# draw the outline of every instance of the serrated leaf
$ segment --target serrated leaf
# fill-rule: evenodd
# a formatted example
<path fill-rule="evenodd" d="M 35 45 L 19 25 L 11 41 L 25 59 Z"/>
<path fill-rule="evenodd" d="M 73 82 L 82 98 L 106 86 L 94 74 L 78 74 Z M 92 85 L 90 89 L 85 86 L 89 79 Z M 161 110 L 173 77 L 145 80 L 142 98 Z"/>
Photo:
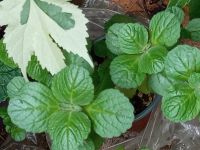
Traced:
<path fill-rule="evenodd" d="M 60 72 L 53 78 L 52 85 L 52 89 L 53 93 L 58 100 L 62 102 L 68 102 L 66 103 L 81 105 L 81 106 L 89 104 L 93 99 L 94 93 L 94 86 L 93 86 L 91 77 L 89 76 L 89 72 L 83 68 L 73 65 L 69 65 L 71 66 L 67 67 Z"/>
<path fill-rule="evenodd" d="M 188 86 L 189 85 L 180 84 L 172 90 L 168 92 L 168 95 L 163 98 L 162 109 L 165 116 L 170 120 L 176 122 L 182 122 L 189 121 L 193 119 L 199 114 L 200 108 L 200 101 L 195 95 L 193 89 Z"/>
<path fill-rule="evenodd" d="M 26 83 L 25 79 L 21 77 L 16 77 L 12 79 L 7 86 L 7 92 L 10 99 L 11 97 L 11 99 L 20 94 L 20 92 L 23 87 Z"/>
<path fill-rule="evenodd" d="M 106 44 L 109 50 L 114 54 L 119 55 L 123 53 L 123 52 L 120 48 L 119 38 L 120 32 L 120 31 L 125 24 L 123 23 L 117 23 L 113 25 L 109 28 L 107 35 L 106 33 Z"/>
<path fill-rule="evenodd" d="M 125 88 L 135 88 L 139 86 L 144 80 L 146 75 L 145 74 L 140 72 L 138 67 L 138 63 L 140 56 L 141 55 L 123 55 L 116 57 L 112 62 L 110 67 L 110 71 L 111 77 L 113 82 L 120 87 Z"/>
<path fill-rule="evenodd" d="M 19 70 L 15 68 L 15 69 L 9 67 L 5 65 L 1 62 L 0 63 L 0 101 L 4 100 L 6 97 L 7 99 L 7 95 L 6 88 L 8 84 L 14 77 L 22 75 L 21 74 Z"/>
<path fill-rule="evenodd" d="M 90 72 L 91 75 L 93 73 L 93 69 L 87 61 L 78 55 L 76 54 L 71 53 L 73 52 L 67 53 L 69 52 L 64 52 L 65 59 L 65 63 L 68 65 L 76 65 L 84 68 Z"/>
<path fill-rule="evenodd" d="M 48 122 L 50 116 L 59 108 L 56 99 L 52 94 L 51 90 L 39 83 L 28 83 L 22 87 L 20 91 L 20 95 L 13 98 L 9 101 L 8 112 L 9 116 L 10 116 L 12 121 L 21 128 L 24 129 L 29 132 L 43 132 L 47 130 Z"/>
<path fill-rule="evenodd" d="M 53 141 L 52 146 L 52 150 L 61 150 L 65 149 L 68 150 L 72 150 L 77 149 L 78 146 L 84 143 L 82 142 L 85 140 L 86 140 L 89 134 L 90 130 L 90 121 L 89 119 L 84 113 L 80 112 L 58 112 L 54 114 L 53 114 L 51 118 L 49 123 L 49 127 L 48 131 Z"/>
<path fill-rule="evenodd" d="M 180 23 L 176 16 L 173 14 L 166 11 L 164 11 L 159 13 L 158 13 L 151 19 L 150 24 L 150 30 L 151 40 L 152 44 L 157 45 L 161 45 L 169 47 L 174 45 L 178 40 L 180 36 Z"/>
<path fill-rule="evenodd" d="M 139 62 L 139 69 L 141 72 L 151 74 L 161 72 L 164 68 L 164 64 L 165 58 L 167 54 L 167 49 L 165 47 L 159 46 L 154 46 L 156 47 L 152 47 L 143 54 L 141 56 Z"/>
<path fill-rule="evenodd" d="M 200 18 L 196 18 L 196 19 L 191 20 L 187 26 L 186 27 L 187 31 L 189 31 L 191 36 L 192 40 L 196 41 L 200 41 Z"/>
<path fill-rule="evenodd" d="M 147 45 L 148 41 L 148 34 L 147 30 L 144 26 L 137 23 L 133 24 L 134 23 L 130 23 L 123 26 L 121 30 L 120 28 L 119 34 L 118 37 L 119 35 L 118 41 L 119 39 L 119 47 L 122 52 L 128 54 L 138 54 L 144 52 L 145 49 Z"/>
<path fill-rule="evenodd" d="M 0 61 L 2 62 L 7 66 L 11 67 L 12 68 L 16 68 L 17 66 L 13 61 L 11 58 L 9 58 L 7 53 L 5 43 L 4 45 L 3 40 L 0 40 Z"/>
<path fill-rule="evenodd" d="M 148 84 L 153 91 L 158 94 L 162 96 L 167 95 L 168 93 L 168 89 L 171 87 L 173 87 L 174 82 L 173 82 L 166 77 L 165 73 L 161 72 L 161 73 L 154 74 L 150 76 L 149 80 L 149 84 Z"/>
<path fill-rule="evenodd" d="M 13 0 L 5 0 L 0 3 L 1 8 L 0 13 L 0 25 L 8 25 L 5 31 L 4 42 L 8 51 L 8 55 L 13 58 L 14 62 L 16 62 L 21 70 L 24 76 L 26 76 L 26 68 L 33 54 L 37 57 L 43 69 L 46 68 L 52 74 L 56 74 L 66 66 L 64 62 L 64 57 L 59 47 L 79 55 L 88 61 L 93 66 L 86 47 L 87 43 L 86 39 L 88 36 L 86 24 L 88 21 L 83 15 L 81 10 L 74 5 L 69 3 L 64 0 L 35 0 L 31 1 L 30 6 L 30 11 L 28 20 L 26 24 L 21 25 L 20 21 L 21 19 L 20 15 L 24 4 L 27 0 L 16 0 L 13 4 Z M 65 26 L 70 19 L 61 20 L 66 17 L 66 13 L 68 14 L 72 14 L 72 18 L 76 21 L 74 28 L 66 30 Z M 55 12 L 55 7 L 57 9 Z M 62 8 L 62 13 L 60 12 Z M 34 24 L 37 22 L 37 25 Z"/>
<path fill-rule="evenodd" d="M 84 144 L 79 145 L 78 149 L 76 150 L 95 150 L 95 146 L 91 138 L 87 139 L 87 140 L 82 143 Z"/>
<path fill-rule="evenodd" d="M 176 47 L 171 51 L 169 52 L 166 58 L 165 65 L 165 71 L 167 76 L 176 80 L 187 81 L 191 74 L 191 73 L 196 72 L 200 72 L 200 52 L 197 48 L 186 45 L 180 45 Z"/>
<path fill-rule="evenodd" d="M 29 76 L 30 77 L 35 80 L 48 86 L 49 86 L 51 82 L 52 76 L 47 70 L 42 68 L 38 61 L 36 56 L 32 56 L 31 59 L 32 60 L 28 63 L 27 72 Z"/>
<path fill-rule="evenodd" d="M 44 1 L 38 0 L 34 0 L 34 1 L 41 10 L 48 16 L 53 20 L 61 27 L 66 30 L 74 27 L 75 23 L 75 21 L 72 17 L 72 13 L 62 12 L 62 7 L 58 6 L 57 6 L 54 4 L 49 3 Z"/>
<path fill-rule="evenodd" d="M 114 136 L 118 136 L 125 132 L 126 130 L 130 128 L 134 119 L 134 110 L 128 99 L 122 94 L 117 90 L 109 89 L 105 90 L 99 94 L 95 100 L 88 106 L 87 106 L 86 110 L 91 119 L 93 123 L 95 132 L 101 136 L 102 137 L 106 137 L 110 138 Z"/>
<path fill-rule="evenodd" d="M 177 6 L 177 7 L 181 7 L 181 8 L 187 5 L 190 1 L 191 0 L 169 0 L 168 7 Z"/>
<path fill-rule="evenodd" d="M 184 14 L 183 10 L 178 7 L 172 6 L 173 7 L 168 7 L 166 10 L 166 11 L 174 14 L 178 19 L 180 23 L 182 23 L 184 19 Z"/>

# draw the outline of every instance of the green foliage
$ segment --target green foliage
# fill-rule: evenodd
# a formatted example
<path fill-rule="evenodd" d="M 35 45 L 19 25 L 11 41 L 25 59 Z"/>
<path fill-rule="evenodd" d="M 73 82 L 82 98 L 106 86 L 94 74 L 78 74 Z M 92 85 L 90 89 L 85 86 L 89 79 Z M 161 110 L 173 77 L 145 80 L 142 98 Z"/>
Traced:
<path fill-rule="evenodd" d="M 198 19 L 194 19 L 190 21 L 186 28 L 186 30 L 190 32 L 191 38 L 193 41 L 200 41 L 200 18 L 196 18 Z"/>
<path fill-rule="evenodd" d="M 25 130 L 19 128 L 14 124 L 12 122 L 8 114 L 6 109 L 4 108 L 0 108 L 0 116 L 3 120 L 4 126 L 5 124 L 6 132 L 8 132 L 15 141 L 23 141 L 25 138 L 26 134 Z"/>
<path fill-rule="evenodd" d="M 177 7 L 181 7 L 181 8 L 185 6 L 189 3 L 191 3 L 189 2 L 194 0 L 169 0 L 168 7 L 177 6 Z"/>
<path fill-rule="evenodd" d="M 163 71 L 165 58 L 168 52 L 168 49 L 176 44 L 180 36 L 180 26 L 183 15 L 182 10 L 176 7 L 173 7 L 166 10 L 155 15 L 150 22 L 149 31 L 142 25 L 135 23 L 136 24 L 131 23 L 125 24 L 126 23 L 116 24 L 110 27 L 106 36 L 106 43 L 111 52 L 118 55 L 112 62 L 110 68 L 110 72 L 112 80 L 116 85 L 122 88 L 138 88 L 143 82 L 147 74 L 155 74 Z M 174 16 L 177 15 L 178 17 Z"/>
<path fill-rule="evenodd" d="M 185 45 L 179 45 L 169 52 L 166 58 L 165 65 L 165 69 L 163 73 L 158 74 L 151 77 L 150 84 L 153 90 L 158 93 L 162 95 L 163 97 L 162 109 L 165 116 L 169 119 L 175 122 L 183 122 L 191 120 L 195 118 L 199 114 L 200 110 L 199 91 L 200 87 L 199 83 L 200 75 L 199 77 L 200 69 L 200 52 L 197 48 Z"/>
<path fill-rule="evenodd" d="M 21 78 L 16 78 L 12 80 L 8 86 L 8 92 L 11 97 L 8 108 L 9 115 L 14 123 L 21 128 L 29 132 L 37 132 L 35 133 L 48 132 L 52 140 L 52 150 L 74 149 L 93 150 L 96 145 L 95 138 L 90 138 L 90 132 L 94 129 L 97 134 L 103 137 L 109 137 L 118 136 L 129 128 L 131 127 L 134 117 L 133 113 L 134 109 L 127 98 L 117 90 L 109 89 L 103 91 L 94 98 L 94 89 L 91 78 L 88 71 L 80 66 L 70 65 L 53 77 L 51 87 L 50 88 L 40 83 L 32 82 L 26 82 Z M 18 85 L 16 89 L 16 85 Z"/>
<path fill-rule="evenodd" d="M 200 6 L 199 0 L 191 0 L 189 4 L 189 11 L 190 9 L 189 14 L 191 19 L 198 18 L 200 18 L 200 8 L 199 10 Z"/>

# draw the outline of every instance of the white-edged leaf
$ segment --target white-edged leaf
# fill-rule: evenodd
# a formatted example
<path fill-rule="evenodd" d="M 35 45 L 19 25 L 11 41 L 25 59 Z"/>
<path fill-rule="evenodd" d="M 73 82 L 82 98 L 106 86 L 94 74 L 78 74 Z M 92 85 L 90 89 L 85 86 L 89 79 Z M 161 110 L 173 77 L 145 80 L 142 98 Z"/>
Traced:
<path fill-rule="evenodd" d="M 82 10 L 78 9 L 78 7 L 64 0 L 44 0 L 40 1 L 61 8 L 63 13 L 68 13 L 72 15 L 71 18 L 75 20 L 75 24 L 74 27 L 67 30 L 59 24 L 62 24 L 58 18 L 52 18 L 51 14 L 47 8 L 45 9 L 40 6 L 36 4 L 34 0 L 30 1 L 30 10 L 28 18 L 26 24 L 21 25 L 21 18 L 20 18 L 23 7 L 26 0 L 18 0 L 14 2 L 11 0 L 5 0 L 0 3 L 0 25 L 8 25 L 5 31 L 5 35 L 4 42 L 9 55 L 18 65 L 21 69 L 24 76 L 26 76 L 26 68 L 30 60 L 32 55 L 37 56 L 38 60 L 43 68 L 47 68 L 47 69 L 52 75 L 57 73 L 66 66 L 64 62 L 64 57 L 59 47 L 59 46 L 68 51 L 79 55 L 88 61 L 92 66 L 92 63 L 87 51 L 86 45 L 87 45 L 86 37 L 88 37 L 87 29 L 86 24 L 88 21 L 82 13 Z M 68 21 L 67 19 L 62 21 Z"/>

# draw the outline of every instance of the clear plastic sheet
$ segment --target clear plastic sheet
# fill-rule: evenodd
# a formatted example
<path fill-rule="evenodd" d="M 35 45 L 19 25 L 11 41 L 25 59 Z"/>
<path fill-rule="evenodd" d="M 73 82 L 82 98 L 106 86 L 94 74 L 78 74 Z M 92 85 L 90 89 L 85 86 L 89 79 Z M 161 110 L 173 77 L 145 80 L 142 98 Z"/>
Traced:
<path fill-rule="evenodd" d="M 164 117 L 163 117 L 160 106 L 159 106 L 155 112 L 151 114 L 150 120 L 146 128 L 139 144 L 140 147 L 146 147 L 151 149 L 152 150 L 199 150 L 200 148 L 200 124 L 198 119 L 189 122 L 183 123 L 173 123 L 168 120 Z"/>

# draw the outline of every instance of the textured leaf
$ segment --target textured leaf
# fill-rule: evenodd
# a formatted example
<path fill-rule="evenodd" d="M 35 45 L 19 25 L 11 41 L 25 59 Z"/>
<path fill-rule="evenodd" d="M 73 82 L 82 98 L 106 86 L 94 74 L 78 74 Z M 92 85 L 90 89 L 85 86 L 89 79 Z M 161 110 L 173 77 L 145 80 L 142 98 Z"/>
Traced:
<path fill-rule="evenodd" d="M 148 50 L 143 54 L 142 55 L 140 58 L 139 63 L 139 69 L 141 72 L 151 74 L 161 72 L 164 68 L 164 64 L 165 58 L 167 54 L 167 51 L 165 47 L 160 46 L 157 46 L 153 47 Z"/>
<path fill-rule="evenodd" d="M 109 28 L 107 35 L 106 33 L 106 42 L 107 46 L 112 53 L 118 55 L 123 53 L 123 52 L 120 48 L 119 38 L 120 32 L 120 31 L 125 24 L 123 23 L 117 23 L 113 25 Z"/>
<path fill-rule="evenodd" d="M 35 80 L 48 86 L 49 85 L 50 85 L 52 77 L 50 73 L 45 69 L 42 68 L 37 59 L 37 57 L 33 56 L 32 55 L 31 61 L 28 63 L 27 72 L 30 77 Z"/>
<path fill-rule="evenodd" d="M 145 78 L 145 74 L 140 72 L 139 71 L 138 67 L 139 55 L 123 55 L 116 57 L 112 62 L 110 67 L 110 71 L 111 77 L 113 82 L 120 87 L 125 88 L 135 88 L 139 86 L 143 82 Z"/>
<path fill-rule="evenodd" d="M 166 58 L 165 65 L 165 71 L 167 76 L 176 80 L 180 80 L 187 81 L 191 74 L 191 73 L 196 72 L 200 72 L 200 52 L 197 48 L 186 45 L 180 45 L 176 47 L 171 51 L 169 52 Z"/>
<path fill-rule="evenodd" d="M 109 89 L 100 93 L 97 97 L 95 101 L 86 108 L 86 110 L 90 117 L 93 123 L 94 131 L 102 137 L 105 137 L 110 138 L 114 136 L 118 136 L 125 132 L 126 130 L 130 128 L 134 119 L 134 110 L 128 99 L 122 94 L 117 90 Z"/>
<path fill-rule="evenodd" d="M 52 150 L 64 150 L 62 149 L 71 150 L 76 150 L 79 145 L 83 144 L 83 141 L 86 140 L 89 134 L 90 130 L 90 121 L 88 117 L 84 114 L 80 112 L 58 112 L 54 114 L 53 114 L 50 120 L 49 125 L 49 131 L 50 135 L 53 140 L 52 146 Z"/>
<path fill-rule="evenodd" d="M 79 145 L 79 146 L 77 150 L 95 150 L 95 146 L 92 140 L 93 139 L 88 138 L 90 139 L 87 139 L 87 140 L 82 143 L 84 144 Z"/>
<path fill-rule="evenodd" d="M 17 66 L 13 61 L 11 58 L 9 58 L 7 53 L 5 43 L 4 45 L 3 40 L 0 40 L 0 61 L 2 62 L 7 66 L 11 67 L 12 68 L 16 68 Z"/>
<path fill-rule="evenodd" d="M 200 73 L 195 73 L 191 74 L 191 75 L 188 80 L 190 87 L 194 89 L 195 94 L 199 99 L 200 97 L 200 91 L 199 93 L 200 89 Z"/>
<path fill-rule="evenodd" d="M 71 51 L 70 53 L 66 52 L 65 54 L 64 52 L 65 59 L 65 63 L 68 65 L 73 65 L 71 64 L 76 65 L 82 67 L 88 70 L 91 74 L 93 73 L 93 69 L 87 61 L 78 55 L 77 54 L 73 54 Z"/>
<path fill-rule="evenodd" d="M 192 40 L 196 41 L 200 41 L 200 18 L 196 18 L 198 19 L 194 19 L 190 21 L 186 28 L 190 33 L 191 35 Z"/>
<path fill-rule="evenodd" d="M 26 134 L 25 130 L 19 128 L 14 124 L 12 122 L 7 112 L 7 109 L 5 108 L 0 108 L 0 116 L 3 120 L 4 126 L 5 124 L 6 132 L 10 134 L 12 138 L 16 141 L 21 141 L 25 139 Z"/>
<path fill-rule="evenodd" d="M 26 68 L 33 54 L 37 57 L 43 69 L 46 68 L 52 74 L 56 74 L 66 66 L 64 62 L 64 57 L 59 47 L 79 55 L 88 61 L 92 65 L 91 59 L 90 58 L 86 47 L 87 43 L 86 39 L 88 36 L 86 24 L 88 21 L 83 15 L 81 10 L 74 5 L 69 3 L 64 0 L 34 0 L 30 1 L 30 10 L 29 17 L 26 24 L 21 25 L 21 13 L 23 14 L 23 7 L 26 0 L 16 0 L 13 4 L 13 0 L 5 0 L 0 3 L 1 8 L 0 13 L 0 25 L 8 25 L 5 31 L 4 42 L 8 51 L 9 57 L 12 57 L 22 71 L 23 75 L 26 76 Z M 72 28 L 70 19 L 62 19 L 65 18 L 69 18 L 69 16 L 75 20 L 75 24 L 74 28 Z M 67 28 L 71 28 L 67 30 Z"/>
<path fill-rule="evenodd" d="M 183 10 L 178 7 L 177 7 L 171 6 L 173 7 L 169 7 L 165 10 L 167 11 L 174 14 L 178 19 L 181 24 L 184 19 L 184 14 Z"/>
<path fill-rule="evenodd" d="M 12 121 L 21 128 L 24 129 L 29 132 L 43 132 L 47 130 L 48 121 L 50 116 L 55 112 L 54 111 L 58 110 L 58 105 L 55 97 L 54 97 L 49 89 L 43 85 L 38 83 L 29 83 L 27 84 L 21 88 L 19 96 L 16 96 L 10 100 L 8 108 L 8 113 L 11 118 Z"/>
<path fill-rule="evenodd" d="M 64 102 L 71 103 L 69 104 L 85 105 L 89 104 L 93 99 L 94 93 L 94 86 L 93 86 L 91 77 L 89 76 L 89 72 L 83 68 L 73 65 L 69 65 L 71 66 L 67 67 L 60 72 L 53 78 L 52 85 L 52 89 L 53 93 L 59 101 Z"/>
<path fill-rule="evenodd" d="M 5 99 L 6 97 L 7 99 L 7 95 L 6 88 L 8 84 L 15 76 L 19 76 L 21 75 L 19 70 L 18 69 L 14 69 L 9 67 L 5 65 L 1 62 L 0 63 L 0 101 Z"/>
<path fill-rule="evenodd" d="M 108 20 L 105 24 L 105 29 L 107 32 L 109 28 L 113 25 L 117 23 L 133 23 L 136 21 L 132 19 L 134 18 L 132 17 L 130 17 L 126 15 L 120 14 L 115 14 L 117 15 L 113 15 L 111 19 Z"/>
<path fill-rule="evenodd" d="M 123 53 L 130 54 L 138 54 L 144 52 L 147 45 L 148 39 L 148 34 L 147 30 L 144 26 L 137 23 L 134 24 L 130 23 L 125 25 L 124 25 L 120 31 L 119 32 L 119 41 L 120 49 Z"/>
<path fill-rule="evenodd" d="M 172 121 L 177 122 L 182 122 L 189 121 L 193 119 L 199 114 L 200 108 L 200 100 L 196 98 L 193 89 L 186 85 L 180 84 L 176 86 L 176 88 L 170 91 L 167 96 L 165 96 L 163 101 L 162 108 L 163 112 L 166 117 Z"/>
<path fill-rule="evenodd" d="M 175 6 L 179 7 L 183 7 L 189 3 L 191 1 L 189 0 L 169 0 L 168 7 Z"/>
<path fill-rule="evenodd" d="M 159 73 L 151 75 L 149 79 L 149 85 L 152 90 L 156 93 L 163 96 L 167 94 L 168 94 L 168 92 L 169 88 L 173 86 L 174 82 L 173 82 L 166 77 L 165 73 L 161 72 L 163 73 Z"/>
<path fill-rule="evenodd" d="M 12 79 L 7 86 L 7 92 L 10 99 L 11 97 L 11 99 L 18 95 L 20 95 L 20 92 L 23 87 L 26 83 L 27 82 L 23 79 L 25 78 L 20 77 L 16 77 Z"/>
<path fill-rule="evenodd" d="M 174 14 L 164 11 L 159 13 L 158 13 L 151 19 L 150 24 L 150 30 L 151 40 L 152 44 L 157 45 L 161 45 L 169 47 L 174 45 L 178 40 L 180 36 L 180 23 L 176 16 Z"/>

